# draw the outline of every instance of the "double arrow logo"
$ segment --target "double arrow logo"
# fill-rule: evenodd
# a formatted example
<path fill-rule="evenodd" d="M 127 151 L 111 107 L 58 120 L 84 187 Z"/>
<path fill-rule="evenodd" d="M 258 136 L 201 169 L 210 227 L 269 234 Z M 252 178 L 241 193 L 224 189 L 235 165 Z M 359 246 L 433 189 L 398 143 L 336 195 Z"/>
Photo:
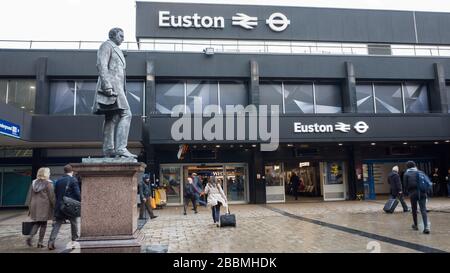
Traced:
<path fill-rule="evenodd" d="M 236 13 L 237 16 L 233 16 L 232 19 L 232 25 L 236 26 L 240 26 L 246 29 L 252 29 L 256 26 L 258 25 L 258 18 L 256 17 L 252 17 L 242 13 Z"/>

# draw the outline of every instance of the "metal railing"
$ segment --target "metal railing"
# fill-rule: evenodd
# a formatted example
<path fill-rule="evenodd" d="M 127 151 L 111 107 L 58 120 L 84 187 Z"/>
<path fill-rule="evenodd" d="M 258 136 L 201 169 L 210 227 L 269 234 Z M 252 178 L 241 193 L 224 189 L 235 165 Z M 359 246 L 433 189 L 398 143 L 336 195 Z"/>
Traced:
<path fill-rule="evenodd" d="M 155 39 L 146 39 L 138 42 L 124 42 L 121 46 L 122 50 L 135 51 L 154 51 L 177 52 L 191 52 L 204 53 L 207 48 L 210 53 L 247 53 L 270 54 L 319 54 L 342 55 L 375 55 L 408 56 L 433 56 L 450 57 L 450 46 L 426 45 L 371 44 L 345 43 L 300 42 L 294 41 L 262 41 L 240 40 L 207 40 Z M 97 50 L 103 41 L 46 41 L 24 40 L 0 40 L 0 49 L 57 49 L 80 50 Z"/>

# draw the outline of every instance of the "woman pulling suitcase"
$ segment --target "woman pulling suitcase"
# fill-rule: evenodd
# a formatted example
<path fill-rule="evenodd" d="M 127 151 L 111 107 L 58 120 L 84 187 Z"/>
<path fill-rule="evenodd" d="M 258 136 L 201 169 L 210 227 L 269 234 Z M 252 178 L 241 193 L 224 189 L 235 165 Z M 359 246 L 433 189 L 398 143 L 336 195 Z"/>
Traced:
<path fill-rule="evenodd" d="M 207 201 L 207 205 L 211 206 L 212 213 L 212 217 L 215 224 L 219 227 L 220 210 L 220 206 L 228 207 L 227 200 L 226 196 L 221 186 L 217 181 L 215 177 L 213 175 L 209 180 L 204 190 L 204 193 L 208 195 Z"/>

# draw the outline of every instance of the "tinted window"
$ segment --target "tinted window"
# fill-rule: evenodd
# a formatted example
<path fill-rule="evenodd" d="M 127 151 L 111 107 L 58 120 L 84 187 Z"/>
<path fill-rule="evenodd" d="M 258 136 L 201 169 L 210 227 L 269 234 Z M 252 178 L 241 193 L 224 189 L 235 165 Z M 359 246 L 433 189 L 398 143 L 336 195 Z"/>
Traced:
<path fill-rule="evenodd" d="M 360 113 L 374 113 L 373 95 L 373 91 L 372 84 L 362 84 L 356 86 L 357 106 L 357 112 Z"/>
<path fill-rule="evenodd" d="M 325 84 L 315 84 L 316 111 L 316 113 L 342 113 L 342 103 L 341 90 L 339 85 Z"/>
<path fill-rule="evenodd" d="M 314 113 L 313 87 L 312 83 L 297 83 L 299 84 L 291 83 L 284 83 L 285 112 L 286 113 Z"/>
<path fill-rule="evenodd" d="M 162 82 L 156 84 L 156 108 L 159 113 L 168 114 L 172 113 L 172 108 L 178 105 L 185 105 L 184 95 L 185 97 L 184 87 L 184 83 L 180 81 L 174 81 L 172 82 Z"/>

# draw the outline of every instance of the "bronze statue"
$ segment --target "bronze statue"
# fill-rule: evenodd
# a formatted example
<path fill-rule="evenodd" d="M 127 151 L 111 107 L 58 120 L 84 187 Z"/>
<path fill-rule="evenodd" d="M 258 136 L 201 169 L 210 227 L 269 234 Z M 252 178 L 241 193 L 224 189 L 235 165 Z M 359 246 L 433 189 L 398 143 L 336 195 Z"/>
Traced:
<path fill-rule="evenodd" d="M 112 28 L 109 33 L 109 40 L 105 41 L 100 47 L 97 53 L 97 68 L 99 75 L 94 100 L 93 113 L 99 115 L 105 115 L 105 119 L 103 127 L 103 153 L 105 157 L 117 157 L 136 158 L 137 156 L 129 152 L 127 148 L 128 137 L 132 115 L 126 96 L 126 63 L 125 58 L 119 46 L 124 40 L 124 33 L 122 29 L 118 28 Z"/>

